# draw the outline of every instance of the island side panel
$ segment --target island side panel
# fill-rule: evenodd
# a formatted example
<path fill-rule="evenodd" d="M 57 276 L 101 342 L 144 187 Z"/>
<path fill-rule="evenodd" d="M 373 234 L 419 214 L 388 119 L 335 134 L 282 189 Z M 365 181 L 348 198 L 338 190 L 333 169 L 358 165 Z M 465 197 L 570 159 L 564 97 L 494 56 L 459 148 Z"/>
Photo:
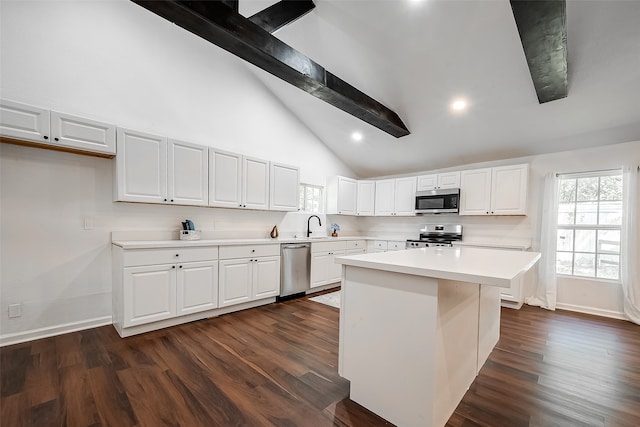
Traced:
<path fill-rule="evenodd" d="M 480 285 L 472 283 L 438 279 L 438 294 L 436 340 L 434 344 L 436 349 L 436 367 L 434 411 L 434 417 L 432 426 L 444 426 L 476 377 L 478 354 L 478 330 Z"/>
<path fill-rule="evenodd" d="M 340 374 L 351 381 L 350 398 L 396 425 L 408 425 L 433 426 L 435 393 L 436 345 L 437 340 L 436 327 L 438 288 L 436 279 L 390 272 L 347 266 L 343 270 L 339 370 Z"/>
<path fill-rule="evenodd" d="M 478 356 L 477 373 L 482 368 L 499 339 L 500 333 L 501 295 L 501 288 L 492 286 L 480 285 L 480 291 L 478 337 Z"/>

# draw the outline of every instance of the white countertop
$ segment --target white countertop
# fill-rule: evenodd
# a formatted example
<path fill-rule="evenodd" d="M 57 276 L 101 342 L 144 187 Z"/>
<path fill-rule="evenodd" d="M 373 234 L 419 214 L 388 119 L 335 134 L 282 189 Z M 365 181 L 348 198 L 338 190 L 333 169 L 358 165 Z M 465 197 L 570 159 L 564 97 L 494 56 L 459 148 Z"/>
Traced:
<path fill-rule="evenodd" d="M 508 251 L 496 249 L 469 247 L 430 247 L 401 251 L 363 254 L 336 258 L 336 262 L 344 265 L 374 269 L 421 276 L 476 283 L 501 287 L 510 287 L 513 280 L 523 273 L 529 270 L 540 258 L 540 253 L 521 251 Z"/>
<path fill-rule="evenodd" d="M 232 245 L 259 244 L 274 244 L 297 243 L 309 243 L 318 242 L 337 241 L 370 240 L 371 238 L 359 236 L 340 236 L 336 237 L 308 238 L 279 238 L 227 239 L 212 239 L 190 240 L 114 240 L 111 244 L 127 249 L 175 248 L 181 247 L 225 246 Z"/>

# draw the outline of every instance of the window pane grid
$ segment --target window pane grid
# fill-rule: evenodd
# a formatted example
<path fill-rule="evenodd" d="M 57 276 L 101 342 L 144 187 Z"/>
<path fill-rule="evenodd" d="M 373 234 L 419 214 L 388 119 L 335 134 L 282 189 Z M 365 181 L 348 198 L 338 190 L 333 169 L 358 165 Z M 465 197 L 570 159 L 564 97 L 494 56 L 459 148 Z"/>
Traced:
<path fill-rule="evenodd" d="M 585 175 L 574 177 L 560 178 L 558 198 L 559 203 L 556 254 L 556 274 L 584 277 L 592 277 L 613 280 L 619 280 L 620 237 L 622 205 L 622 177 L 620 173 Z"/>
<path fill-rule="evenodd" d="M 300 189 L 299 210 L 304 212 L 311 213 L 322 213 L 323 205 L 323 200 L 322 196 L 323 192 L 323 187 L 305 184 L 301 184 Z"/>

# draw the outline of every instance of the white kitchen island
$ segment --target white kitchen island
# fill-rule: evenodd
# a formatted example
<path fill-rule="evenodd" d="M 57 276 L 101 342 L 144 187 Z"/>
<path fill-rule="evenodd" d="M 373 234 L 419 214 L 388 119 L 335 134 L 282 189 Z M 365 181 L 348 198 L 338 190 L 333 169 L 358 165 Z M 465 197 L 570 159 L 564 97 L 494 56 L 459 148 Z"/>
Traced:
<path fill-rule="evenodd" d="M 533 252 L 515 252 L 469 247 L 432 247 L 401 251 L 348 256 L 336 259 L 343 267 L 340 325 L 339 374 L 351 382 L 350 395 L 351 399 L 398 426 L 416 427 L 444 426 L 498 341 L 500 322 L 500 288 L 507 288 L 538 261 L 540 254 Z"/>

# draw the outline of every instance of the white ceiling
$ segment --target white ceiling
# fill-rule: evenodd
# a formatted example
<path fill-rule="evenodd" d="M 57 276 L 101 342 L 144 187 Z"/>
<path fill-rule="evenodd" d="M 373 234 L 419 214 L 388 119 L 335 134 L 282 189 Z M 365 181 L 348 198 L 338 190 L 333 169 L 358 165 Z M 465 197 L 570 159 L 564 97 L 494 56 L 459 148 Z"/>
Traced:
<path fill-rule="evenodd" d="M 538 102 L 508 0 L 422 0 L 315 0 L 316 8 L 304 17 L 277 32 L 277 37 L 314 60 L 339 77 L 396 111 L 411 131 L 410 135 L 397 139 L 250 65 L 256 75 L 308 128 L 361 177 L 368 177 L 429 170 L 477 162 L 640 140 L 640 0 L 567 0 L 569 94 L 567 98 L 542 104 Z M 240 0 L 240 13 L 248 16 L 275 2 Z M 464 97 L 470 105 L 465 112 L 454 114 L 449 107 L 455 97 Z M 349 137 L 353 131 L 361 131 L 365 138 L 359 145 Z"/>

